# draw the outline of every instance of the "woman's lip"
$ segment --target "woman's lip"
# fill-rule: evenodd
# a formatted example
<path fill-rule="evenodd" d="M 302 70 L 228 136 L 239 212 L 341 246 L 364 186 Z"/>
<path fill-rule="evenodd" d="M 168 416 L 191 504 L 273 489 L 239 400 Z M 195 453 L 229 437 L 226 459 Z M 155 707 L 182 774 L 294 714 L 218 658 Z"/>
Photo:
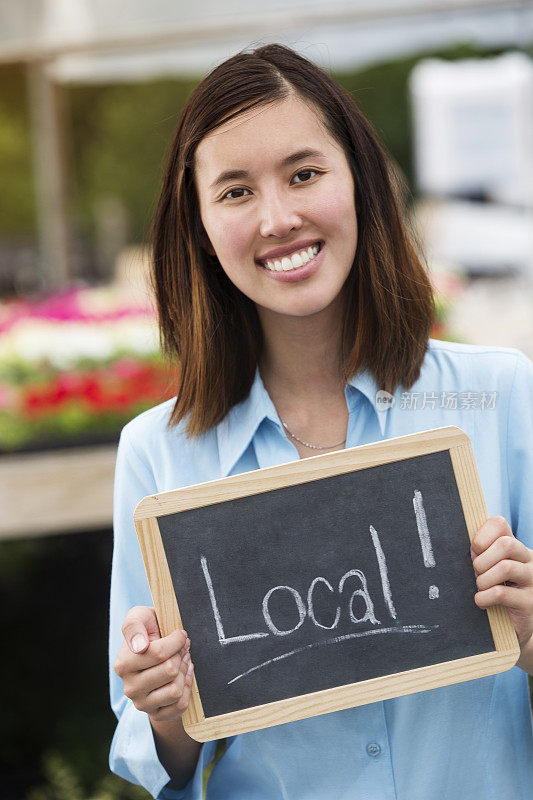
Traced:
<path fill-rule="evenodd" d="M 273 279 L 279 282 L 296 282 L 304 279 L 313 274 L 319 267 L 323 259 L 323 253 L 326 245 L 321 241 L 321 247 L 319 253 L 313 259 L 303 266 L 291 270 L 283 271 L 273 271 L 261 265 L 259 267 Z"/>
<path fill-rule="evenodd" d="M 272 262 L 278 260 L 282 260 L 283 258 L 290 257 L 295 254 L 299 253 L 303 250 L 307 250 L 312 247 L 318 244 L 321 248 L 324 243 L 322 240 L 315 240 L 305 247 L 305 245 L 299 248 L 293 249 L 281 256 L 259 259 L 255 261 L 263 267 L 267 259 Z"/>

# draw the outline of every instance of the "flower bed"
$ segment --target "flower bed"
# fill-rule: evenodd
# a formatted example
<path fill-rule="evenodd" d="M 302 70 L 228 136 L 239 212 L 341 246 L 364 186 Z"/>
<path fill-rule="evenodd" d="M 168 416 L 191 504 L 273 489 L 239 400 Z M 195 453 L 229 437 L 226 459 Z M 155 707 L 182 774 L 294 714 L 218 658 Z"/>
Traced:
<path fill-rule="evenodd" d="M 172 396 L 172 377 L 159 352 L 155 313 L 149 304 L 135 302 L 123 295 L 118 287 L 87 288 L 80 285 L 48 298 L 11 301 L 0 306 L 0 451 L 6 452 L 86 442 L 115 441 L 123 425 L 136 414 Z"/>

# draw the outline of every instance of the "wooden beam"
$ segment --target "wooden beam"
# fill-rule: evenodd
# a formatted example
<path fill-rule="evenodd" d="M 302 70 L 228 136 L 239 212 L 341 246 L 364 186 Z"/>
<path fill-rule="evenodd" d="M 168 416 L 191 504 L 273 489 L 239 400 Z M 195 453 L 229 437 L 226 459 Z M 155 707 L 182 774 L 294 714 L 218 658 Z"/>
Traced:
<path fill-rule="evenodd" d="M 8 455 L 0 457 L 0 539 L 29 537 L 112 527 L 113 489 L 116 446 L 68 449 L 31 454 Z"/>
<path fill-rule="evenodd" d="M 67 207 L 66 145 L 61 104 L 62 87 L 55 84 L 49 79 L 46 69 L 47 61 L 38 61 L 27 65 L 27 81 L 32 137 L 40 259 L 40 271 L 43 288 L 50 289 L 58 288 L 67 283 L 70 277 L 70 241 Z"/>

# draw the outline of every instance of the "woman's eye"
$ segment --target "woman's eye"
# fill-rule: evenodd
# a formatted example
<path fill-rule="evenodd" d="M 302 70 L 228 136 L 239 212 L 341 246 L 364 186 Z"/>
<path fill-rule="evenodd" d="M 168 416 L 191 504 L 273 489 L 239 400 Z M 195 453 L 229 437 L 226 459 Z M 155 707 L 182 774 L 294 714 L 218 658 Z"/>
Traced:
<path fill-rule="evenodd" d="M 305 175 L 303 176 L 312 174 L 310 173 L 318 174 L 318 170 L 308 169 L 298 172 L 294 177 Z M 305 178 L 304 180 L 299 182 L 307 182 L 311 179 L 309 178 Z"/>
<path fill-rule="evenodd" d="M 235 188 L 235 189 L 228 191 L 222 198 L 222 199 L 226 199 L 227 198 L 231 200 L 232 199 L 239 199 L 245 195 L 240 195 L 232 197 L 229 195 L 231 195 L 235 192 L 242 192 L 249 191 L 243 188 Z"/>

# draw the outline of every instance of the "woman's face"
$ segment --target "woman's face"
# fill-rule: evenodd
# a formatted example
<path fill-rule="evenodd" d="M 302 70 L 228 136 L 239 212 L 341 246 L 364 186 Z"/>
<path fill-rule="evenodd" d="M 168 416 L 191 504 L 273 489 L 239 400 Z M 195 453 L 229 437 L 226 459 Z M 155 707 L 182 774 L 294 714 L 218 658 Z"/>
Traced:
<path fill-rule="evenodd" d="M 195 163 L 195 177 L 203 225 L 222 268 L 234 285 L 259 306 L 284 315 L 305 316 L 321 312 L 339 295 L 353 264 L 357 242 L 357 227 L 353 178 L 343 149 L 325 129 L 318 112 L 294 95 L 283 100 L 244 113 L 207 135 L 198 145 Z"/>

